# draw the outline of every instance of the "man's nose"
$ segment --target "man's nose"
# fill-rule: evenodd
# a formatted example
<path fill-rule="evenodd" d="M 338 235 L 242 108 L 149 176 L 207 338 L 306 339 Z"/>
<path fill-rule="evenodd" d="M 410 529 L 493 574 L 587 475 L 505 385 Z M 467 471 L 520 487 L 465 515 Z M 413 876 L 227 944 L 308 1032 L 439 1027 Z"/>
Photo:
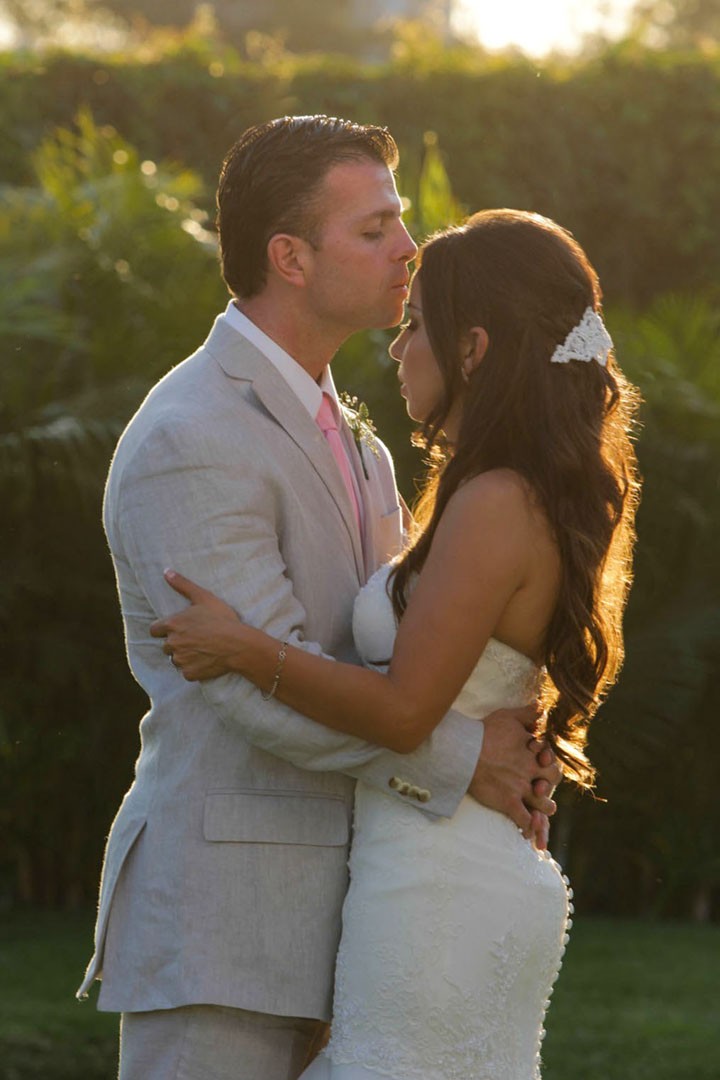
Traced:
<path fill-rule="evenodd" d="M 414 259 L 418 251 L 418 247 L 410 235 L 403 222 L 401 223 L 402 231 L 402 253 L 399 257 L 406 263 Z"/>

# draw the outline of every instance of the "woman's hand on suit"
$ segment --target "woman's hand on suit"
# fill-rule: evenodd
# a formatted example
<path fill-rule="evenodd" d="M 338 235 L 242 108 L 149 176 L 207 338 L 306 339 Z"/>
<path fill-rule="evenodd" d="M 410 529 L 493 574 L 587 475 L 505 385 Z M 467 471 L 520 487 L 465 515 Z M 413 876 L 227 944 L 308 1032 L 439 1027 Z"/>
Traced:
<path fill-rule="evenodd" d="M 178 593 L 190 602 L 188 607 L 152 624 L 150 628 L 151 636 L 164 639 L 163 650 L 187 681 L 199 681 L 213 678 L 235 671 L 235 659 L 242 646 L 243 636 L 243 625 L 234 610 L 214 594 L 172 570 L 166 570 L 164 576 L 169 585 Z"/>

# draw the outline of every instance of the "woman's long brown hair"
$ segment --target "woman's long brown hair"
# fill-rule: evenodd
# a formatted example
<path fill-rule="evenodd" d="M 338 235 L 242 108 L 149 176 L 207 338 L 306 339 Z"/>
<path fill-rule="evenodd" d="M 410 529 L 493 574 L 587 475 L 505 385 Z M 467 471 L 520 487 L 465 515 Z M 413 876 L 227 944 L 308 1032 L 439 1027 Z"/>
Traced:
<path fill-rule="evenodd" d="M 632 434 L 639 396 L 610 355 L 606 368 L 594 360 L 551 363 L 551 354 L 581 320 L 587 307 L 600 311 L 601 293 L 597 275 L 576 240 L 557 224 L 538 215 L 514 210 L 492 210 L 476 214 L 463 225 L 436 235 L 421 250 L 419 260 L 424 320 L 430 343 L 443 375 L 445 394 L 423 425 L 420 437 L 434 462 L 418 511 L 420 533 L 393 572 L 391 594 L 397 617 L 403 616 L 410 577 L 421 569 L 448 501 L 463 482 L 489 469 L 510 468 L 524 478 L 543 508 L 559 551 L 562 569 L 559 596 L 545 635 L 547 734 L 568 776 L 584 786 L 591 786 L 595 774 L 584 752 L 589 721 L 618 673 L 623 659 L 622 616 L 631 579 L 631 562 L 639 484 Z M 461 373 L 459 341 L 472 327 L 484 327 L 490 341 L 485 355 L 465 386 Z M 443 450 L 442 425 L 458 395 L 464 402 L 456 446 Z"/>

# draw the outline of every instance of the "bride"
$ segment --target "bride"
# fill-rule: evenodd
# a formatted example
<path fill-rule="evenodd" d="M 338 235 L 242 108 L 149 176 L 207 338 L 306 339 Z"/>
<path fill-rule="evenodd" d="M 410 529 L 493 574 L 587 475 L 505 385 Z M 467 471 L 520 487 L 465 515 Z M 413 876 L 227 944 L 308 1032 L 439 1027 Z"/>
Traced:
<path fill-rule="evenodd" d="M 497 707 L 521 705 L 541 694 L 548 709 L 546 735 L 571 780 L 590 787 L 594 773 L 584 751 L 588 725 L 622 660 L 621 617 L 628 590 L 638 482 L 630 434 L 638 396 L 613 359 L 612 343 L 602 320 L 598 277 L 574 238 L 551 220 L 527 212 L 485 211 L 433 237 L 422 249 L 408 304 L 408 319 L 391 348 L 410 416 L 422 424 L 422 437 L 434 460 L 411 543 L 400 559 L 377 572 L 357 598 L 353 631 L 366 668 L 338 663 L 294 649 L 246 625 L 219 599 L 171 570 L 166 578 L 192 605 L 152 628 L 187 679 L 204 679 L 235 671 L 317 722 L 404 753 L 420 745 L 451 706 L 479 719 Z M 304 1080 L 538 1080 L 545 1009 L 560 966 L 572 909 L 566 882 L 556 862 L 525 839 L 510 820 L 466 796 L 452 820 L 432 820 L 404 802 L 357 784 L 351 872 L 336 972 L 333 1028 L 328 1046 L 303 1074 Z"/>

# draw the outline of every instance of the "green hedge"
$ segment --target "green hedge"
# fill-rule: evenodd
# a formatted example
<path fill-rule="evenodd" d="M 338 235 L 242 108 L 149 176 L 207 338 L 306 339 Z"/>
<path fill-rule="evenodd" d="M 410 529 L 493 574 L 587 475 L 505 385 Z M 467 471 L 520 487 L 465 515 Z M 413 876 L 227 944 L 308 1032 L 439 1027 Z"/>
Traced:
<path fill-rule="evenodd" d="M 369 67 L 338 58 L 284 60 L 271 64 L 246 64 L 226 50 L 218 60 L 208 42 L 150 62 L 59 54 L 41 59 L 6 55 L 0 68 L 0 105 L 5 137 L 0 143 L 0 174 L 13 184 L 30 181 L 28 154 L 56 124 L 70 124 L 79 107 L 88 104 L 99 123 L 111 124 L 147 158 L 177 160 L 195 169 L 206 180 L 209 203 L 222 154 L 248 124 L 288 112 L 326 112 L 389 125 L 402 148 L 407 168 L 415 169 L 426 129 L 438 132 L 455 192 L 470 210 L 497 204 L 528 208 L 554 216 L 575 232 L 602 273 L 610 300 L 639 303 L 661 292 L 701 288 L 720 279 L 720 248 L 716 225 L 720 212 L 720 59 L 616 48 L 585 64 L 536 66 L 525 60 L 492 60 L 440 53 L 433 62 L 405 60 L 386 67 Z"/>
<path fill-rule="evenodd" d="M 640 455 L 646 482 L 640 517 L 636 582 L 627 619 L 628 660 L 620 683 L 593 727 L 592 756 L 600 767 L 602 804 L 588 799 L 565 805 L 554 835 L 571 871 L 582 910 L 719 915 L 720 871 L 714 827 L 715 782 L 720 766 L 714 728 L 720 702 L 720 578 L 716 538 L 720 529 L 720 319 L 717 302 L 719 245 L 714 241 L 718 136 L 709 119 L 717 109 L 717 67 L 706 61 L 612 54 L 584 67 L 536 70 L 524 63 L 445 63 L 364 70 L 344 62 L 293 62 L 271 70 L 226 58 L 224 79 L 208 75 L 211 57 L 197 53 L 141 65 L 61 56 L 39 62 L 6 57 L 0 91 L 6 138 L 0 142 L 3 175 L 11 181 L 0 192 L 0 333 L 6 362 L 0 369 L 0 493 L 6 521 L 0 563 L 0 823 L 5 841 L 0 858 L 0 899 L 60 905 L 93 901 L 104 834 L 132 769 L 144 699 L 125 668 L 112 573 L 99 521 L 102 486 L 114 440 L 150 383 L 198 344 L 225 298 L 199 202 L 210 203 L 218 163 L 226 147 L 247 123 L 286 111 L 320 110 L 388 122 L 403 147 L 402 187 L 416 199 L 414 224 L 421 234 L 452 215 L 452 199 L 428 206 L 417 177 L 424 130 L 437 129 L 455 192 L 470 209 L 488 203 L 533 206 L 572 226 L 602 271 L 610 300 L 607 317 L 623 363 L 646 397 Z M 337 383 L 364 399 L 394 452 L 406 496 L 418 464 L 382 333 L 348 341 L 335 362 Z M 74 126 L 38 146 L 54 120 Z M 644 301 L 671 284 L 686 295 Z M 158 169 L 139 168 L 150 157 Z"/>

